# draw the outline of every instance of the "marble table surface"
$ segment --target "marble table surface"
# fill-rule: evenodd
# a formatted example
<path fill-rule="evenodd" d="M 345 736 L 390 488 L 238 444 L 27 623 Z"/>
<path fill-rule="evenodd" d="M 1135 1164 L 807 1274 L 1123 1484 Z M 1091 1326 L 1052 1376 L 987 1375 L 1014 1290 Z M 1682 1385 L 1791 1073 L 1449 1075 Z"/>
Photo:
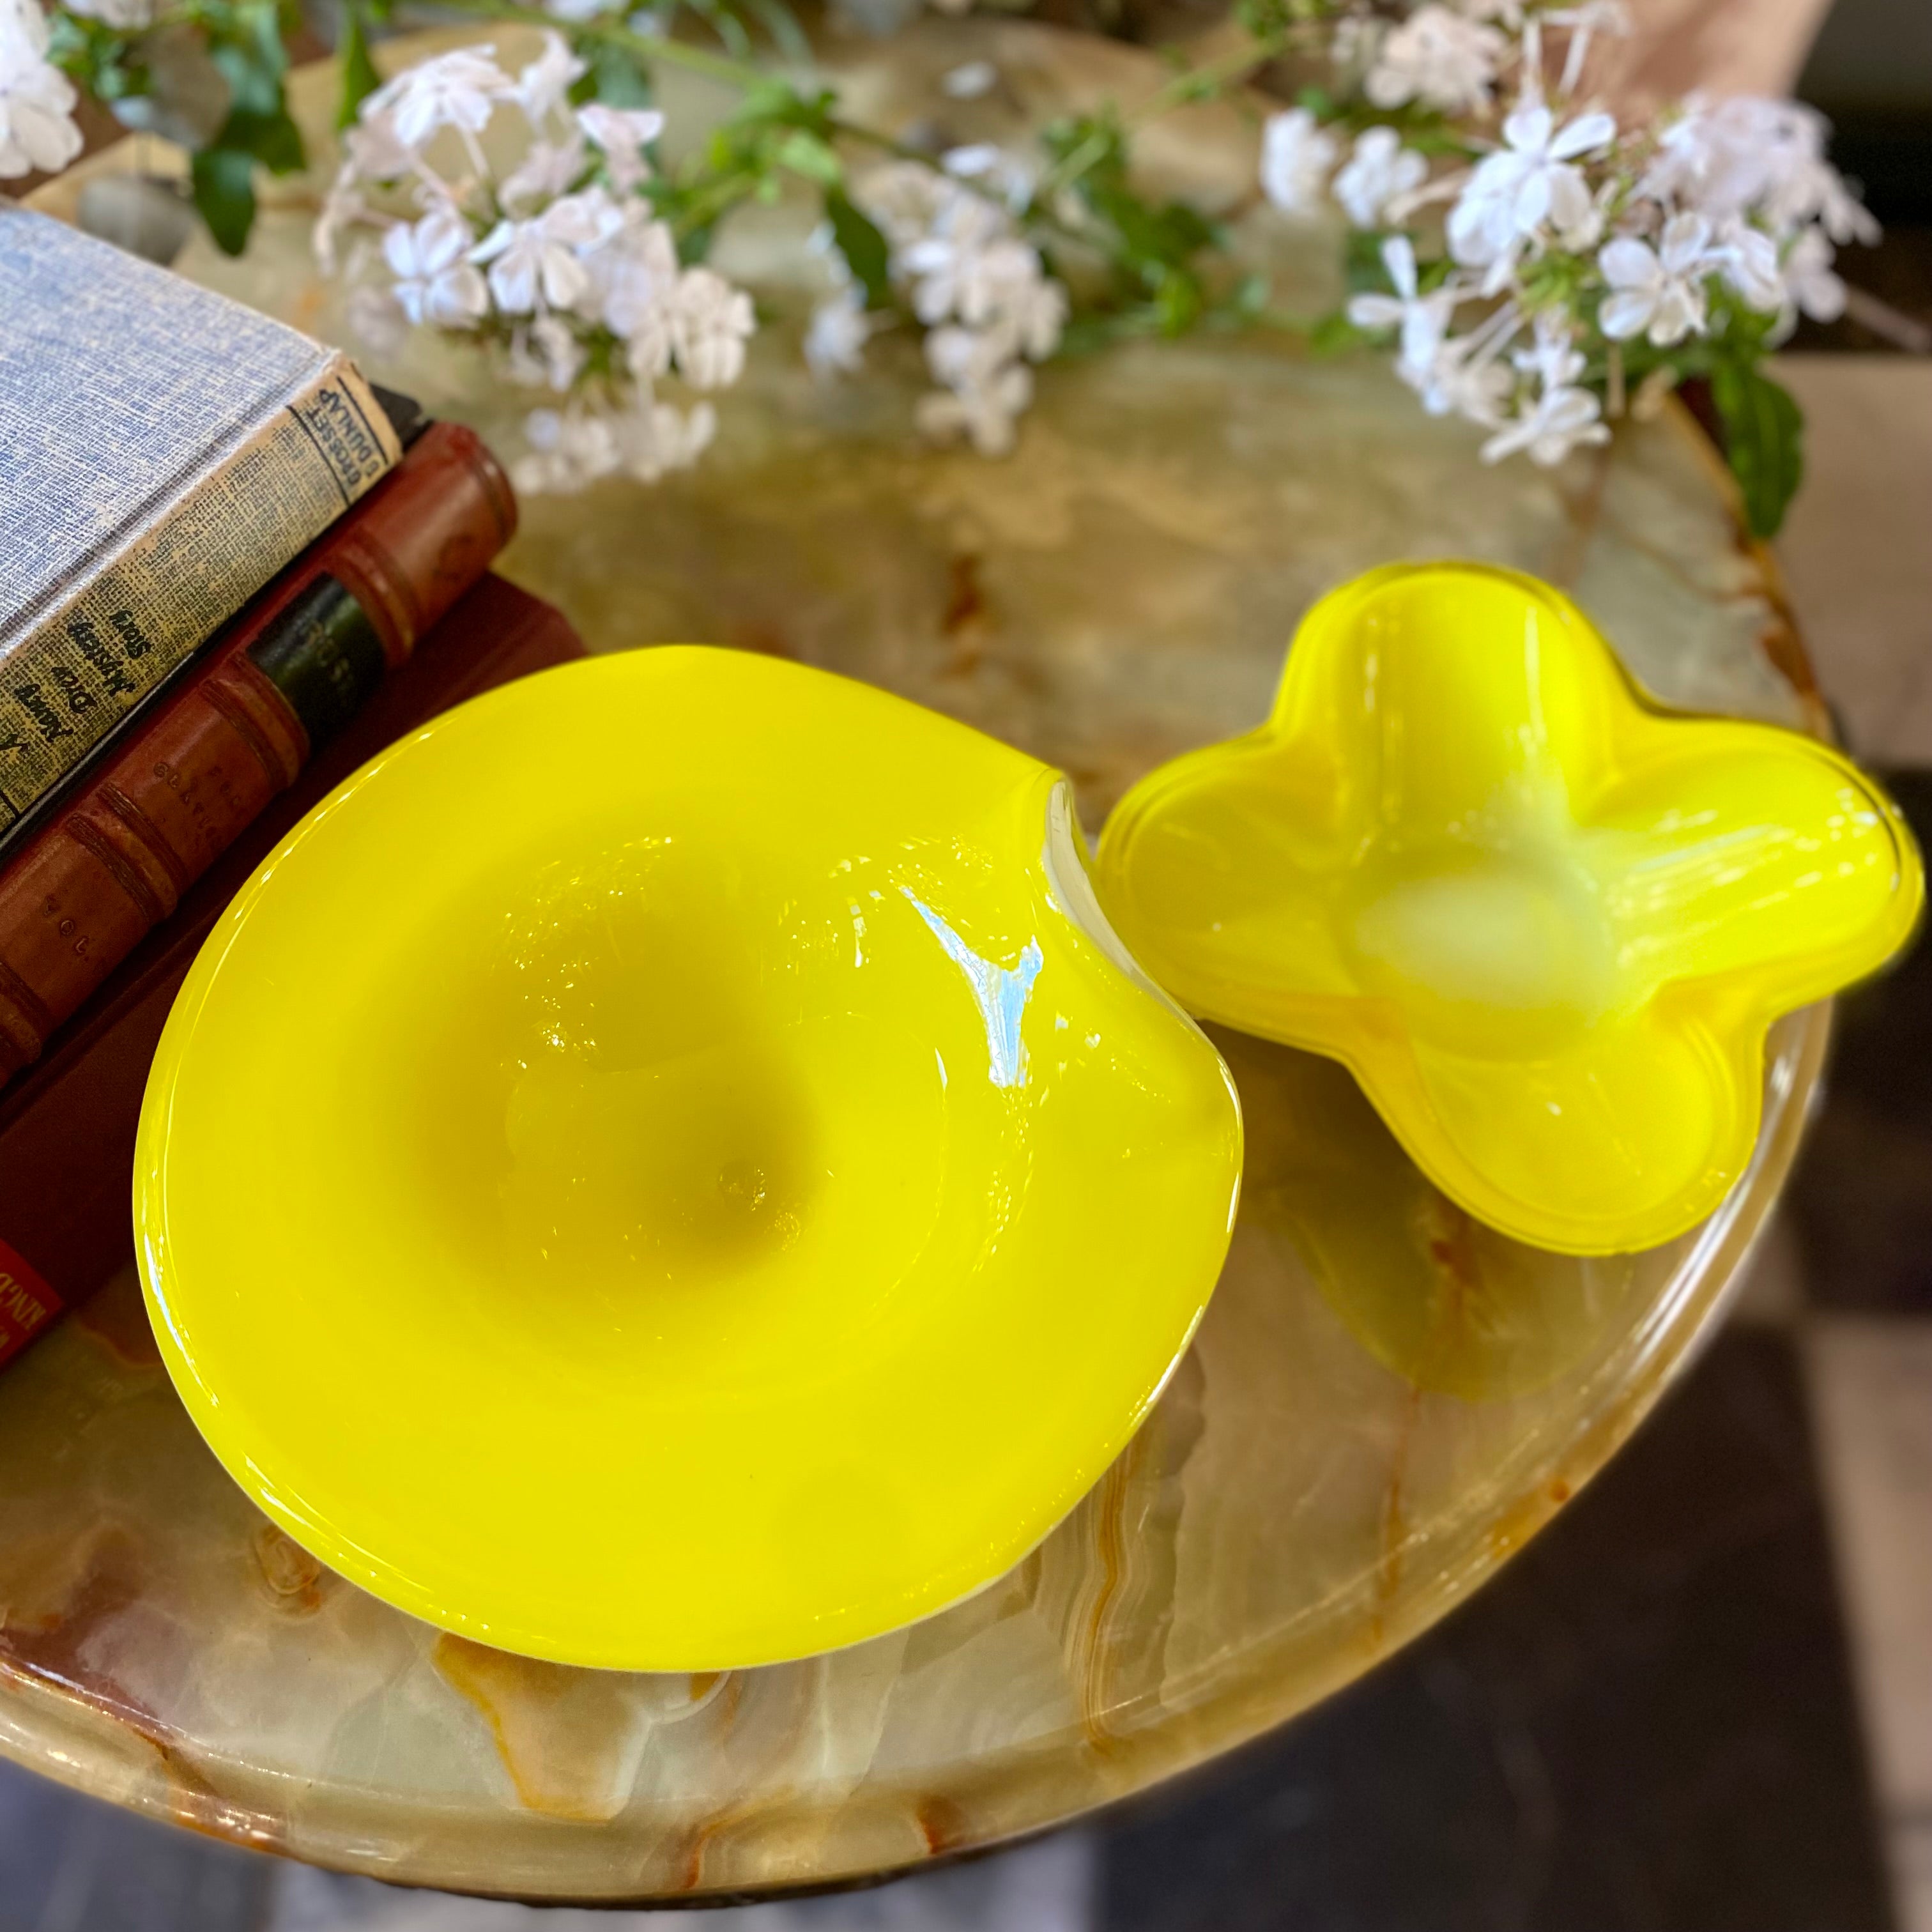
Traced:
<path fill-rule="evenodd" d="M 1198 1763 L 1313 1704 L 1425 1628 L 1516 1550 L 1616 1450 L 1706 1334 L 1779 1192 L 1817 1076 L 1828 1022 L 1820 1008 L 1777 1029 L 1756 1162 L 1711 1222 L 1662 1250 L 1594 1261 L 1540 1253 L 1475 1226 L 1418 1175 L 1337 1066 L 1229 1034 L 1216 1035 L 1240 1087 L 1250 1140 L 1241 1215 L 1225 1273 L 1196 1344 L 1144 1430 L 1072 1517 L 1016 1570 L 976 1598 L 908 1630 L 804 1664 L 704 1677 L 600 1674 L 518 1660 L 416 1624 L 326 1571 L 254 1510 L 202 1446 L 162 1373 L 130 1280 L 117 1283 L 7 1376 L 0 1408 L 0 1751 L 70 1784 L 208 1832 L 344 1868 L 451 1888 L 562 1900 L 714 1899 L 862 1879 L 1034 1832 Z M 1088 827 L 1153 763 L 1260 720 L 1298 613 L 1336 580 L 1388 558 L 1462 554 L 1528 568 L 1568 589 L 1662 698 L 1819 728 L 1823 716 L 1769 559 L 1739 536 L 1720 471 L 1685 418 L 1671 412 L 1555 472 L 1478 465 L 1472 431 L 1424 417 L 1382 368 L 1240 338 L 1121 350 L 1046 371 L 1018 454 L 1003 464 L 920 448 L 909 430 L 915 372 L 886 344 L 886 382 L 828 390 L 804 376 L 782 301 L 705 464 L 686 477 L 531 503 L 506 572 L 562 605 L 596 650 L 695 638 L 784 654 L 867 677 L 1000 734 L 1072 775 Z M 1152 63 L 1034 27 L 946 22 L 845 64 L 874 116 L 937 112 L 936 75 L 978 53 L 999 62 L 1025 111 L 1151 86 Z M 195 244 L 178 266 L 326 335 L 340 331 L 336 298 L 308 262 L 314 179 L 280 190 L 241 262 Z M 370 372 L 501 434 L 506 406 L 462 363 L 421 353 Z M 1169 156 L 1176 177 L 1211 200 L 1248 166 L 1240 118 L 1204 111 Z M 784 210 L 742 245 L 773 285 L 807 272 Z M 326 161 L 326 74 L 306 74 L 296 97 Z M 960 138 L 998 138 L 1007 106 L 960 110 Z M 154 163 L 122 149 L 91 170 Z"/>

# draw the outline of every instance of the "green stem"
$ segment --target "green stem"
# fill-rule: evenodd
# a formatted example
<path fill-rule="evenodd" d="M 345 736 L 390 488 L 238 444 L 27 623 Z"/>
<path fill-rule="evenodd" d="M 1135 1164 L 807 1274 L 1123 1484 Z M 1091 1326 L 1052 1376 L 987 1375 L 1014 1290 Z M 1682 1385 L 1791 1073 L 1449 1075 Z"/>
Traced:
<path fill-rule="evenodd" d="M 714 182 L 678 213 L 674 232 L 680 240 L 711 226 L 737 205 L 756 194 L 758 177 L 739 172 Z"/>

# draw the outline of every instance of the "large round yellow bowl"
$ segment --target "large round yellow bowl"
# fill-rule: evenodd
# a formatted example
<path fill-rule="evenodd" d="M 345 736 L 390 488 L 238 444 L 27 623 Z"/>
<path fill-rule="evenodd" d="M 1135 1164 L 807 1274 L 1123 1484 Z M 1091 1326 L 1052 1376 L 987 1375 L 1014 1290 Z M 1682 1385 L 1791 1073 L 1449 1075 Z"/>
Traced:
<path fill-rule="evenodd" d="M 407 1612 L 495 1646 L 577 1664 L 650 1670 L 746 1666 L 846 1645 L 938 1610 L 999 1575 L 1054 1526 L 1127 1442 L 1189 1341 L 1225 1254 L 1238 1190 L 1241 1131 L 1231 1082 L 1207 1040 L 1139 974 L 1094 906 L 1064 782 L 1035 760 L 905 701 L 825 674 L 726 651 L 670 646 L 558 668 L 460 708 L 363 770 L 302 823 L 260 868 L 196 961 L 158 1050 L 142 1122 L 134 1207 L 148 1309 L 176 1388 L 227 1470 L 288 1532 L 326 1562 Z"/>

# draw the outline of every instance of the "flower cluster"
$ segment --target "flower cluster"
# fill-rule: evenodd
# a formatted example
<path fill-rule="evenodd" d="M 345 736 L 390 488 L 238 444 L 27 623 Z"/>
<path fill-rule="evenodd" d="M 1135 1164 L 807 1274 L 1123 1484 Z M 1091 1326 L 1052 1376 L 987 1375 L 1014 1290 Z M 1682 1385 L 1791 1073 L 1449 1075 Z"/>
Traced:
<path fill-rule="evenodd" d="M 1002 455 L 1013 446 L 1016 421 L 1032 399 L 1032 364 L 1048 357 L 1058 346 L 1069 310 L 1065 289 L 1046 274 L 1040 253 L 1022 234 L 1015 213 L 1030 198 L 1031 182 L 998 148 L 976 147 L 952 151 L 937 169 L 911 160 L 886 163 L 856 183 L 854 197 L 888 243 L 892 280 L 906 293 L 914 316 L 924 327 L 926 367 L 939 388 L 920 400 L 917 420 L 928 434 L 942 438 L 964 434 L 982 454 Z M 823 363 L 846 361 L 831 351 L 854 298 L 843 289 L 815 315 L 807 351 Z"/>
<path fill-rule="evenodd" d="M 1383 344 L 1426 410 L 1480 425 L 1483 456 L 1554 464 L 1689 377 L 1707 380 L 1754 530 L 1774 529 L 1799 472 L 1797 406 L 1759 367 L 1801 313 L 1829 320 L 1846 304 L 1834 250 L 1876 227 L 1825 158 L 1825 124 L 1791 101 L 1691 99 L 1634 122 L 1593 97 L 1592 58 L 1626 27 L 1622 0 L 1238 0 L 1239 44 L 1173 74 L 1129 111 L 1104 101 L 1030 130 L 1031 164 L 987 146 L 938 153 L 945 112 L 889 129 L 854 123 L 818 75 L 784 0 L 728 0 L 703 12 L 723 52 L 668 32 L 670 11 L 620 0 L 538 0 L 560 27 L 517 74 L 484 46 L 446 52 L 379 86 L 365 37 L 377 7 L 343 9 L 344 161 L 315 236 L 324 266 L 348 279 L 352 323 L 378 347 L 422 328 L 476 341 L 512 383 L 538 391 L 517 476 L 526 488 L 568 489 L 614 471 L 650 479 L 694 461 L 715 432 L 710 395 L 737 380 L 755 321 L 750 297 L 703 262 L 712 236 L 740 209 L 802 192 L 819 199 L 830 290 L 810 317 L 805 357 L 822 377 L 858 371 L 874 333 L 896 321 L 917 326 L 934 388 L 916 405 L 921 428 L 997 456 L 1010 449 L 1046 358 L 1210 328 L 1311 326 L 1274 308 L 1265 276 L 1230 253 L 1236 230 L 1142 180 L 1132 144 L 1150 118 L 1312 59 L 1328 72 L 1264 123 L 1259 182 L 1266 199 L 1289 214 L 1330 209 L 1346 220 L 1348 300 L 1312 326 L 1318 341 Z M 182 128 L 197 143 L 192 193 L 217 244 L 238 253 L 254 220 L 254 170 L 304 166 L 272 0 L 0 0 L 0 176 L 64 165 L 76 149 L 75 79 L 132 124 Z M 644 106 L 666 64 L 737 87 L 741 99 L 671 168 L 656 165 L 661 116 Z M 979 58 L 934 76 L 945 101 L 974 101 L 1002 90 L 998 70 Z M 203 130 L 210 76 L 223 98 L 256 103 Z M 755 61 L 754 14 L 782 65 Z M 448 0 L 452 11 L 504 16 L 488 0 Z"/>
<path fill-rule="evenodd" d="M 556 398 L 527 416 L 528 452 L 514 467 L 520 488 L 567 490 L 619 470 L 648 481 L 696 460 L 716 429 L 709 403 L 684 408 L 659 398 L 658 386 L 675 374 L 690 390 L 712 392 L 737 380 L 754 322 L 751 298 L 710 268 L 681 264 L 672 231 L 652 210 L 650 151 L 663 126 L 656 111 L 568 102 L 584 67 L 556 34 L 547 34 L 540 56 L 513 75 L 487 49 L 461 48 L 408 69 L 364 99 L 315 235 L 323 270 L 348 276 L 351 325 L 375 348 L 392 348 L 412 325 L 479 337 L 495 352 L 508 380 Z M 519 116 L 526 138 L 514 167 L 500 174 L 487 159 L 482 136 L 502 110 Z"/>
<path fill-rule="evenodd" d="M 71 82 L 48 61 L 49 28 L 38 0 L 0 0 L 0 178 L 62 169 L 77 155 L 82 142 L 73 116 L 77 98 Z"/>
<path fill-rule="evenodd" d="M 1369 0 L 1340 0 L 1325 16 L 1338 87 L 1321 114 L 1299 107 L 1272 116 L 1264 129 L 1260 176 L 1266 196 L 1286 212 L 1306 214 L 1330 198 L 1371 243 L 1372 272 L 1345 310 L 1355 329 L 1395 344 L 1396 372 L 1432 412 L 1456 412 L 1490 430 L 1481 453 L 1491 461 L 1521 452 L 1545 465 L 1608 434 L 1604 418 L 1694 374 L 1755 381 L 1754 359 L 1790 330 L 1798 312 L 1833 320 L 1846 299 L 1832 264 L 1836 244 L 1876 238 L 1876 225 L 1824 158 L 1826 124 L 1813 111 L 1790 100 L 1690 98 L 1642 125 L 1624 126 L 1585 92 L 1594 40 L 1626 29 L 1618 0 L 1430 0 L 1396 17 Z"/>

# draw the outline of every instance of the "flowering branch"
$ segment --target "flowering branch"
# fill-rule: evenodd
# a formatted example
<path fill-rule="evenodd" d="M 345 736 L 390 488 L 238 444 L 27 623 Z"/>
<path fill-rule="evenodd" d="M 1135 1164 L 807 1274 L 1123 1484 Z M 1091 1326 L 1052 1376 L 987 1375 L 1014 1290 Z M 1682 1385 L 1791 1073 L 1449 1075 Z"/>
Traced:
<path fill-rule="evenodd" d="M 1270 118 L 1264 136 L 1262 183 L 1270 200 L 1291 216 L 1338 205 L 1353 227 L 1351 299 L 1321 328 L 1324 340 L 1393 341 L 1396 373 L 1432 413 L 1457 413 L 1485 429 L 1484 460 L 1523 454 L 1545 465 L 1609 436 L 1609 418 L 1652 411 L 1670 388 L 1694 376 L 1708 379 L 1754 532 L 1774 532 L 1802 472 L 1797 406 L 1757 366 L 1803 313 L 1828 320 L 1843 311 L 1846 292 L 1831 267 L 1835 244 L 1876 238 L 1876 225 L 1824 159 L 1825 124 L 1797 103 L 1749 98 L 1684 100 L 1647 124 L 1625 128 L 1588 94 L 1592 52 L 1604 36 L 1628 30 L 1618 0 L 1481 0 L 1456 8 L 1430 0 L 1397 16 L 1366 0 L 1345 0 L 1330 11 L 1332 86 Z"/>
<path fill-rule="evenodd" d="M 880 330 L 918 330 L 934 388 L 917 409 L 922 426 L 995 455 L 1011 447 L 1040 362 L 1136 337 L 1173 337 L 1201 327 L 1288 326 L 1220 224 L 1183 200 L 1150 199 L 1135 181 L 1133 136 L 1166 112 L 1294 69 L 1312 83 L 1262 124 L 1258 189 L 1288 219 L 1333 209 L 1348 224 L 1347 301 L 1306 329 L 1318 347 L 1383 344 L 1425 410 L 1477 424 L 1483 459 L 1556 463 L 1692 376 L 1708 381 L 1754 530 L 1775 529 L 1802 466 L 1797 408 L 1759 365 L 1802 312 L 1827 320 L 1844 306 L 1832 250 L 1876 228 L 1823 158 L 1824 124 L 1792 102 L 1689 100 L 1639 125 L 1622 124 L 1590 94 L 1593 56 L 1625 26 L 1619 0 L 1237 0 L 1244 38 L 1216 61 L 1181 69 L 1131 111 L 1107 109 L 1041 128 L 1028 154 L 981 146 L 932 154 L 843 115 L 835 94 L 808 82 L 809 50 L 781 0 L 682 0 L 717 43 L 702 46 L 612 0 L 453 0 L 468 16 L 544 30 L 540 58 L 513 76 L 486 50 L 458 50 L 381 83 L 369 50 L 390 0 L 344 0 L 340 53 L 345 160 L 317 229 L 319 256 L 350 280 L 355 325 L 378 344 L 424 326 L 473 339 L 506 380 L 550 392 L 530 416 L 526 487 L 570 488 L 616 469 L 651 477 L 693 460 L 714 429 L 708 394 L 735 380 L 754 320 L 752 300 L 706 265 L 714 236 L 738 208 L 801 188 L 818 199 L 826 288 L 804 338 L 807 361 L 827 380 L 856 372 Z M 219 244 L 238 250 L 253 220 L 253 171 L 304 165 L 284 92 L 287 0 L 63 0 L 49 20 L 38 0 L 0 0 L 0 175 L 63 166 L 76 150 L 74 85 L 191 148 L 194 197 Z M 740 103 L 697 153 L 661 166 L 652 78 L 670 66 L 736 88 Z M 522 122 L 521 158 L 499 178 L 479 137 L 500 112 Z M 944 82 L 962 100 L 998 85 L 988 64 L 971 62 Z"/>

